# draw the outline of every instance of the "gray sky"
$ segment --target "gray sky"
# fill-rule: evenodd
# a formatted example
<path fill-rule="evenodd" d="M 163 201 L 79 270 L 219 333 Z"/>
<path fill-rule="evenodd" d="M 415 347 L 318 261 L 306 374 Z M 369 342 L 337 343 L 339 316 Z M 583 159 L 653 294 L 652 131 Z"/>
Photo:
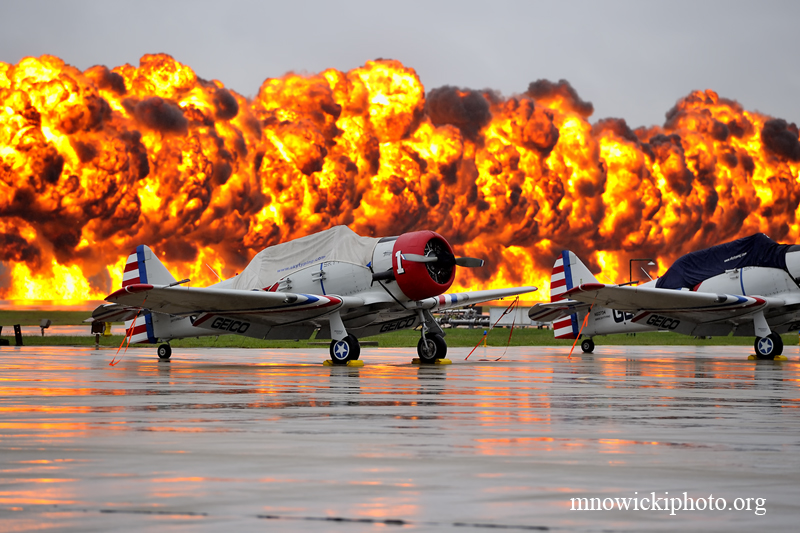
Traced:
<path fill-rule="evenodd" d="M 664 113 L 691 90 L 711 88 L 724 97 L 738 100 L 744 107 L 800 124 L 800 63 L 797 40 L 800 17 L 800 2 L 682 1 L 589 2 L 435 1 L 270 2 L 219 0 L 118 2 L 81 0 L 70 1 L 0 0 L 0 61 L 15 63 L 27 55 L 54 54 L 82 70 L 99 63 L 111 68 L 125 63 L 137 64 L 142 54 L 164 52 L 193 68 L 202 78 L 217 79 L 243 95 L 254 96 L 264 78 L 281 76 L 288 71 L 315 73 L 330 67 L 345 71 L 379 57 L 397 59 L 416 70 L 427 91 L 445 84 L 475 89 L 492 88 L 508 95 L 525 91 L 530 81 L 567 79 L 583 98 L 596 106 L 591 121 L 611 116 L 625 118 L 631 127 L 664 123 Z"/>

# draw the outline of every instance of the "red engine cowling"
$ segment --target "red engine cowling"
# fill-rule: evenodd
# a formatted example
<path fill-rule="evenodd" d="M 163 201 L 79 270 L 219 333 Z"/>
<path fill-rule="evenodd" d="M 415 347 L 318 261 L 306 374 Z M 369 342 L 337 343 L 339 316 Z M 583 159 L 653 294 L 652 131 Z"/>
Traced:
<path fill-rule="evenodd" d="M 394 243 L 392 254 L 392 266 L 398 286 L 407 297 L 412 300 L 418 300 L 439 295 L 447 291 L 454 281 L 455 275 L 455 268 L 454 251 L 448 242 L 440 235 L 432 231 L 417 231 L 400 235 Z M 402 254 L 410 254 L 435 256 L 440 259 L 435 262 L 414 262 L 402 259 Z"/>

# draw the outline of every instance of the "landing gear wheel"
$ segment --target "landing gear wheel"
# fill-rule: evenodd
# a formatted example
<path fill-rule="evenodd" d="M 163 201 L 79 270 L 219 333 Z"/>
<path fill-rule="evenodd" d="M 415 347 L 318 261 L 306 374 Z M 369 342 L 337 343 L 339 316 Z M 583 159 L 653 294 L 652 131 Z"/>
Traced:
<path fill-rule="evenodd" d="M 417 349 L 420 361 L 423 364 L 434 364 L 436 360 L 445 358 L 447 350 L 447 345 L 444 339 L 441 335 L 433 333 L 429 333 L 424 336 L 427 341 L 427 343 L 421 338 L 418 344 Z"/>
<path fill-rule="evenodd" d="M 590 338 L 586 338 L 588 339 L 584 339 L 581 343 L 581 348 L 584 353 L 593 353 L 593 352 L 595 345 L 592 339 Z"/>
<path fill-rule="evenodd" d="M 332 340 L 329 349 L 331 360 L 334 365 L 346 365 L 348 361 L 354 360 L 358 360 L 360 353 L 360 345 L 356 337 L 352 335 L 348 335 L 341 340 Z"/>
<path fill-rule="evenodd" d="M 783 346 L 782 339 L 779 334 L 773 332 L 766 337 L 756 337 L 754 345 L 757 359 L 772 360 L 777 356 L 782 354 Z"/>
<path fill-rule="evenodd" d="M 158 347 L 157 352 L 158 356 L 161 361 L 169 361 L 171 354 L 171 346 L 168 344 L 162 344 Z"/>

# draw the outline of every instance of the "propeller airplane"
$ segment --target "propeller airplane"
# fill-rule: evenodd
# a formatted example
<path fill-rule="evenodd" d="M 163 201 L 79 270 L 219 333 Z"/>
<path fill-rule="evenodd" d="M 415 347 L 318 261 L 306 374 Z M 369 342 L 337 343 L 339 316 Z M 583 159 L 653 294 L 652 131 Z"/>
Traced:
<path fill-rule="evenodd" d="M 125 321 L 131 343 L 159 343 L 158 357 L 169 361 L 172 352 L 169 341 L 180 338 L 234 334 L 261 339 L 290 339 L 309 338 L 316 331 L 316 339 L 331 339 L 329 350 L 333 364 L 345 364 L 359 359 L 361 349 L 358 339 L 392 331 L 420 327 L 421 336 L 417 346 L 420 363 L 433 363 L 445 357 L 447 349 L 443 331 L 432 316 L 433 312 L 485 302 L 535 291 L 535 286 L 452 293 L 446 293 L 454 281 L 456 267 L 474 268 L 484 266 L 484 260 L 467 257 L 456 257 L 452 247 L 444 237 L 432 231 L 414 231 L 394 237 L 376 238 L 360 236 L 345 226 L 337 226 L 328 230 L 266 248 L 257 254 L 240 274 L 205 288 L 184 286 L 190 280 L 177 281 L 149 247 L 141 245 L 128 257 L 121 288 L 106 297 L 108 303 L 97 307 L 88 321 Z"/>
<path fill-rule="evenodd" d="M 779 244 L 761 233 L 684 255 L 675 262 L 662 277 L 637 286 L 600 283 L 581 260 L 571 251 L 565 250 L 556 259 L 551 277 L 551 302 L 537 304 L 529 310 L 530 319 L 552 323 L 555 338 L 580 339 L 583 352 L 590 353 L 594 350 L 593 336 L 615 333 L 632 333 L 644 331 L 667 330 L 694 336 L 755 336 L 754 348 L 758 359 L 773 359 L 782 353 L 783 343 L 780 334 L 800 329 L 800 246 Z"/>

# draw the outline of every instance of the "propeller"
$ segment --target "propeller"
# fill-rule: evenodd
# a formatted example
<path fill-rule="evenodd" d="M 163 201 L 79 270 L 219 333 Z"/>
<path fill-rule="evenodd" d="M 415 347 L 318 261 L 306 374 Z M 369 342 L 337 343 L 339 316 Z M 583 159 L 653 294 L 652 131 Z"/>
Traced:
<path fill-rule="evenodd" d="M 468 257 L 459 257 L 457 258 L 449 254 L 440 258 L 440 257 L 433 255 L 424 255 L 409 253 L 402 254 L 403 260 L 411 262 L 428 263 L 434 263 L 439 262 L 448 265 L 455 264 L 462 267 L 474 268 L 477 267 L 482 267 L 485 263 L 483 259 Z"/>
<path fill-rule="evenodd" d="M 472 268 L 480 267 L 484 266 L 485 262 L 483 259 L 468 257 L 458 257 L 455 261 L 457 266 Z"/>
<path fill-rule="evenodd" d="M 402 256 L 403 260 L 411 262 L 430 263 L 438 261 L 438 257 L 434 256 L 426 256 L 418 254 L 404 253 Z"/>

